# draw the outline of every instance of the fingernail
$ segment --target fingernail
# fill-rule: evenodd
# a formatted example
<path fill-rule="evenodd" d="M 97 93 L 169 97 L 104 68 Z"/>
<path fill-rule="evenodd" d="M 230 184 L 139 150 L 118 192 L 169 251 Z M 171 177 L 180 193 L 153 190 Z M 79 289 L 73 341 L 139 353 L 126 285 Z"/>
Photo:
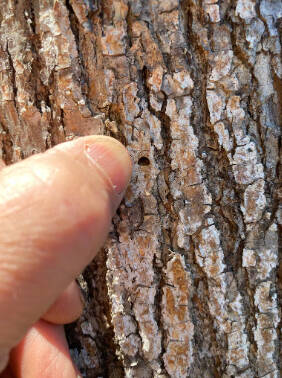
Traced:
<path fill-rule="evenodd" d="M 90 139 L 85 142 L 85 151 L 86 155 L 90 160 L 100 171 L 104 176 L 110 185 L 112 189 L 117 195 L 121 195 L 125 190 L 128 184 L 131 174 L 131 161 L 128 152 L 122 144 L 110 137 L 100 137 Z"/>

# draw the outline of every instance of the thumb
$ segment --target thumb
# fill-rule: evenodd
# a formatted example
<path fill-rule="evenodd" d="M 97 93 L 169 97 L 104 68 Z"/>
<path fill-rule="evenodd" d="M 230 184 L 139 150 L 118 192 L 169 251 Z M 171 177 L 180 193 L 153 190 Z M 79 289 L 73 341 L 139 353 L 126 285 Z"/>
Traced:
<path fill-rule="evenodd" d="M 29 327 L 44 314 L 57 297 L 91 260 L 104 242 L 108 232 L 112 216 L 119 204 L 131 174 L 131 163 L 128 153 L 120 143 L 110 137 L 90 136 L 62 144 L 42 154 L 36 155 L 12 166 L 3 169 L 0 173 L 0 220 L 1 224 L 0 235 L 0 357 L 2 354 L 2 367 L 0 358 L 0 372 L 4 365 L 4 356 L 24 335 Z"/>

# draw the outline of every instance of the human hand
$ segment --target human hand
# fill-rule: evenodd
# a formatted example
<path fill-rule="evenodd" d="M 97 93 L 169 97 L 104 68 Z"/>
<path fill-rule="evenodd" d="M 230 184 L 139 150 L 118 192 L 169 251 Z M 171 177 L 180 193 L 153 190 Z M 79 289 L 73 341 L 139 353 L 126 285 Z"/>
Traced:
<path fill-rule="evenodd" d="M 71 360 L 62 324 L 72 322 L 81 314 L 82 308 L 79 289 L 73 280 L 93 258 L 103 244 L 109 231 L 111 219 L 121 200 L 131 174 L 131 163 L 128 153 L 120 143 L 109 137 L 91 136 L 64 143 L 42 154 L 36 155 L 14 165 L 4 168 L 0 173 L 0 330 L 0 378 L 77 378 L 79 374 Z"/>

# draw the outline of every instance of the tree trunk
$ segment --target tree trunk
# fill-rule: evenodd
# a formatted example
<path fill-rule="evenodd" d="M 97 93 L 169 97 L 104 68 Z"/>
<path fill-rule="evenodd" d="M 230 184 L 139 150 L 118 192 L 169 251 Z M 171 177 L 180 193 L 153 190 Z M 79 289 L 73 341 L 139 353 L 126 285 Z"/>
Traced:
<path fill-rule="evenodd" d="M 124 200 L 116 216 L 105 248 L 79 279 L 86 296 L 87 308 L 77 324 L 67 328 L 73 359 L 86 377 L 279 377 L 279 323 L 282 273 L 278 268 L 279 191 L 279 140 L 281 116 L 281 27 L 282 5 L 281 0 L 201 0 L 0 0 L 0 137 L 2 159 L 9 164 L 74 137 L 92 134 L 108 134 L 126 144 L 134 162 L 133 178 Z"/>

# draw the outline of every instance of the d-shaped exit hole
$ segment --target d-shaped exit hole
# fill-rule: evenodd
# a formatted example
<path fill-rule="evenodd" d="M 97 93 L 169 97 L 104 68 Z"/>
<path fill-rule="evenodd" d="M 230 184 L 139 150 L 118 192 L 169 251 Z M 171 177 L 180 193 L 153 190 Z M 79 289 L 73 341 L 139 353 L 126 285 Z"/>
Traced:
<path fill-rule="evenodd" d="M 141 157 L 138 161 L 138 165 L 142 166 L 146 166 L 150 165 L 150 160 L 146 157 L 145 156 Z"/>

